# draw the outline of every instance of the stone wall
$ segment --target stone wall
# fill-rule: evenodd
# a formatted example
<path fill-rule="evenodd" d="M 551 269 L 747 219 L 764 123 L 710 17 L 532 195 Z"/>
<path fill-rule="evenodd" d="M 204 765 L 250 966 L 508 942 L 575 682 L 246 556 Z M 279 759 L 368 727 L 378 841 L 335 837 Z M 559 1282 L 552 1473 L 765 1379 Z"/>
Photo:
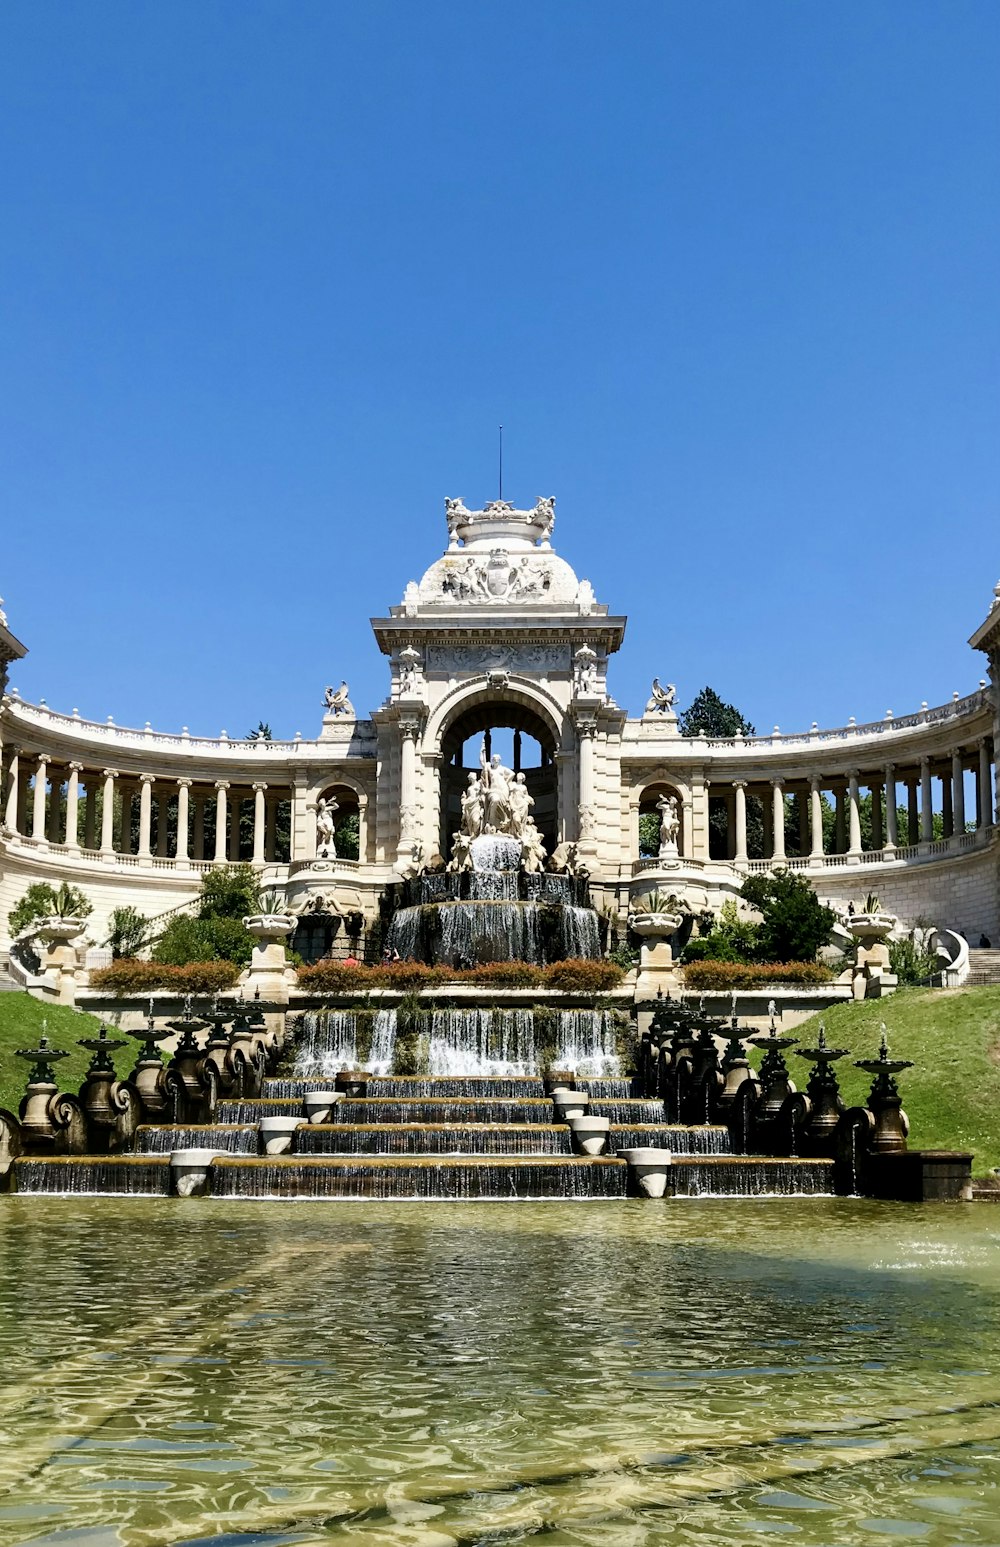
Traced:
<path fill-rule="evenodd" d="M 982 933 L 996 943 L 1000 940 L 1000 841 L 996 841 L 989 849 L 962 857 L 896 868 L 870 867 L 845 873 L 832 870 L 809 876 L 822 899 L 844 905 L 851 900 L 860 908 L 869 889 L 877 893 L 885 909 L 899 916 L 902 923 L 912 926 L 921 920 L 959 932 L 975 947 Z"/>

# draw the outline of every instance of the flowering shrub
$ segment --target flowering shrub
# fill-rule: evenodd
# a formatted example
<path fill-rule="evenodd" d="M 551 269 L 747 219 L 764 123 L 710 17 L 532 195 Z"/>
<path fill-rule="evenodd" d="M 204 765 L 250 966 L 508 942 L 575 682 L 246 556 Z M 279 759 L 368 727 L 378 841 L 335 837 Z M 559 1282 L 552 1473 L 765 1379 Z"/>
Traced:
<path fill-rule="evenodd" d="M 299 987 L 310 992 L 327 995 L 347 994 L 361 990 L 386 989 L 406 992 L 443 985 L 465 985 L 501 988 L 539 987 L 581 993 L 601 993 L 617 986 L 622 980 L 623 968 L 609 961 L 565 960 L 544 968 L 523 962 L 487 963 L 468 969 L 403 962 L 374 966 L 336 962 L 322 962 L 298 969 Z"/>
<path fill-rule="evenodd" d="M 123 997 L 163 990 L 191 994 L 210 994 L 233 987 L 241 970 L 235 963 L 224 961 L 193 962 L 185 965 L 172 965 L 126 958 L 121 958 L 106 967 L 91 971 L 90 986 L 107 990 L 116 996 Z"/>
<path fill-rule="evenodd" d="M 685 988 L 696 990 L 736 990 L 785 985 L 819 985 L 831 981 L 832 975 L 829 969 L 816 962 L 763 963 L 749 964 L 707 960 L 693 962 L 683 968 Z"/>

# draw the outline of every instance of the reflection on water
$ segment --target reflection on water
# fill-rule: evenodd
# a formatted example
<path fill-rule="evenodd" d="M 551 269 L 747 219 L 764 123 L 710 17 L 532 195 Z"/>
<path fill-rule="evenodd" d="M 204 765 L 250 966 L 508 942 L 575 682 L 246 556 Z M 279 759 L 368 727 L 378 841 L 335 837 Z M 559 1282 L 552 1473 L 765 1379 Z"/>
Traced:
<path fill-rule="evenodd" d="M 774 1535 L 842 1547 L 888 1539 L 994 1544 L 1000 1539 L 1000 1211 L 980 1208 L 914 1209 L 849 1201 L 466 1205 L 268 1204 L 0 1198 L 0 1543 L 201 1544 L 205 1547 L 345 1541 L 417 1547 L 543 1541 L 549 1547 L 745 1544 Z"/>

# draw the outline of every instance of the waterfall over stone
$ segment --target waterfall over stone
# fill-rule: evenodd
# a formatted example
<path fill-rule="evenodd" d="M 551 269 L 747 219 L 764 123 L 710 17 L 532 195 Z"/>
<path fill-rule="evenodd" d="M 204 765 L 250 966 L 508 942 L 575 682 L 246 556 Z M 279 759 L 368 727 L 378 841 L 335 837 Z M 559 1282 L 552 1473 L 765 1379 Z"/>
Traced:
<path fill-rule="evenodd" d="M 307 1013 L 303 1016 L 292 1076 L 298 1080 L 311 1077 L 330 1078 L 342 1070 L 363 1069 L 374 1074 L 387 1074 L 392 1067 L 397 1029 L 396 1009 L 378 1010 L 371 1021 L 370 1046 L 359 1048 L 359 1017 L 356 1012 L 335 1010 Z"/>

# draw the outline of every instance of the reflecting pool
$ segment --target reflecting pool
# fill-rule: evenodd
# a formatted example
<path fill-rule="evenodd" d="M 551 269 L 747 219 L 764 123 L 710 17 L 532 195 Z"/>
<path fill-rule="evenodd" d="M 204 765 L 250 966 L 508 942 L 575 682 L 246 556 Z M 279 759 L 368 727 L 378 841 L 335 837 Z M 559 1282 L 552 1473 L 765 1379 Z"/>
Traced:
<path fill-rule="evenodd" d="M 555 1547 L 745 1544 L 785 1536 L 807 1547 L 893 1542 L 1000 1544 L 1000 1207 L 900 1207 L 847 1200 L 472 1204 L 284 1204 L 2 1197 L 0 1209 L 0 1543 L 229 1547 L 345 1541 L 417 1547 L 536 1542 Z"/>

